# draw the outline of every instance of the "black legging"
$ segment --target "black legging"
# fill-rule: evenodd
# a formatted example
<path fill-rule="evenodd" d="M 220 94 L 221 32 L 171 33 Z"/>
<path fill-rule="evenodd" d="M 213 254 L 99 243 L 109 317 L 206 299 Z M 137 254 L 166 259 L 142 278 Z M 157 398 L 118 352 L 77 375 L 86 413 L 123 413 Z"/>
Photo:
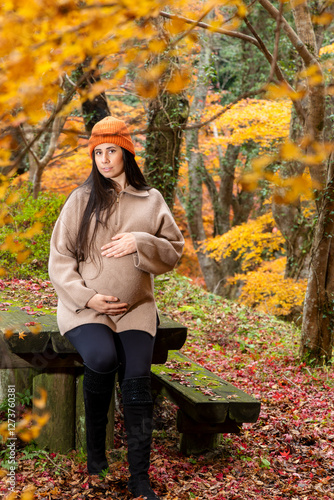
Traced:
<path fill-rule="evenodd" d="M 92 370 L 102 373 L 106 373 L 118 368 L 119 378 L 120 382 L 124 379 L 149 376 L 151 367 L 154 343 L 154 338 L 149 333 L 139 330 L 129 330 L 118 333 L 113 332 L 109 327 L 103 324 L 90 323 L 75 328 L 66 333 L 65 335 L 82 357 L 84 363 Z"/>

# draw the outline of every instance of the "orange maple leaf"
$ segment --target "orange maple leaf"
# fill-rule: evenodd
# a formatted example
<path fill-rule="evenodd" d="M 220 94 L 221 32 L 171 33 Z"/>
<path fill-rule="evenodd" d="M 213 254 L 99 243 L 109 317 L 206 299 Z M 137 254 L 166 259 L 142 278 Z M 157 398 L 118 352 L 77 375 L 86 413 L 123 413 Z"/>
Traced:
<path fill-rule="evenodd" d="M 14 333 L 13 329 L 11 328 L 5 328 L 4 331 L 4 335 L 7 339 L 11 337 Z"/>

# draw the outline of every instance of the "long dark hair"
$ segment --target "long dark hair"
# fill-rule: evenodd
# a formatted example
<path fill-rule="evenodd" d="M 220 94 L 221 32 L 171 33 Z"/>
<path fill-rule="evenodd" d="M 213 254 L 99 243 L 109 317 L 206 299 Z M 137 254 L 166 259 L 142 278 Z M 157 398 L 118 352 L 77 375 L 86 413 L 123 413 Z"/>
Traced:
<path fill-rule="evenodd" d="M 105 225 L 112 211 L 117 195 L 116 188 L 117 184 L 111 179 L 105 178 L 98 170 L 95 160 L 95 154 L 93 151 L 93 161 L 91 173 L 83 185 L 89 188 L 90 192 L 89 198 L 80 223 L 75 246 L 76 250 L 76 257 L 79 262 L 86 260 L 89 257 L 94 260 L 94 255 L 93 250 L 97 229 L 99 224 Z M 123 158 L 125 175 L 128 183 L 135 188 L 139 190 L 146 190 L 151 188 L 147 184 L 144 176 L 140 170 L 133 154 L 127 150 L 121 147 Z M 95 218 L 95 223 L 92 237 L 89 239 L 89 230 L 91 218 Z"/>

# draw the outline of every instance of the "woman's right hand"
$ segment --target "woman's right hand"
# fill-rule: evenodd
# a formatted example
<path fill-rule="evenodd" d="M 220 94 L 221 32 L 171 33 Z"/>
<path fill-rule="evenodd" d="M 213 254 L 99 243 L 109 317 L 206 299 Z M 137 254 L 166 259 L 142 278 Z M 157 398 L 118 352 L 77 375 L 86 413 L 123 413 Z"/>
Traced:
<path fill-rule="evenodd" d="M 91 308 L 95 310 L 100 313 L 109 315 L 113 316 L 125 313 L 128 309 L 129 305 L 126 303 L 119 303 L 119 299 L 115 297 L 111 296 L 102 295 L 97 293 L 87 302 L 86 307 Z"/>

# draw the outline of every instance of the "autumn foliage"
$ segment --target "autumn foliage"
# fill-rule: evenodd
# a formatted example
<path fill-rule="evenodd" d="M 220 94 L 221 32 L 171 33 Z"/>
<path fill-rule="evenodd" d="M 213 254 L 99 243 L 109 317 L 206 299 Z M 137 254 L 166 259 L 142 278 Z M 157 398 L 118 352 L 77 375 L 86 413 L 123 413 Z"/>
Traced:
<path fill-rule="evenodd" d="M 223 235 L 208 239 L 202 246 L 207 251 L 211 258 L 219 260 L 228 256 L 233 255 L 234 260 L 241 260 L 241 272 L 228 279 L 228 283 L 238 288 L 237 298 L 240 303 L 253 307 L 268 314 L 283 316 L 289 315 L 293 310 L 300 309 L 303 303 L 305 294 L 307 281 L 288 278 L 284 276 L 286 262 L 284 244 L 284 239 L 276 226 L 271 213 L 267 213 L 255 219 L 235 227 Z"/>

